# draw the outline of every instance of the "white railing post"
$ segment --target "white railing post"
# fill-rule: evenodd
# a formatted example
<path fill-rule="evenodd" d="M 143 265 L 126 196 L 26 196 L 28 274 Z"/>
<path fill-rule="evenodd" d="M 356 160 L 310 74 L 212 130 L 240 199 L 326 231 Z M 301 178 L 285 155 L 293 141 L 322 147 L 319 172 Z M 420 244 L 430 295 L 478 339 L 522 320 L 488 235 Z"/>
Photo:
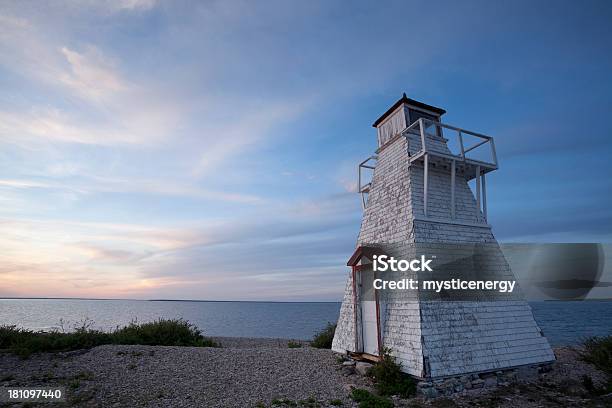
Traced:
<path fill-rule="evenodd" d="M 426 152 L 424 155 L 424 197 L 423 201 L 424 205 L 424 214 L 426 218 L 428 215 L 428 155 Z"/>
<path fill-rule="evenodd" d="M 455 182 L 456 174 L 455 176 L 456 168 L 456 161 L 453 159 L 451 162 L 451 218 L 455 220 Z"/>
<path fill-rule="evenodd" d="M 485 173 L 483 173 L 481 177 L 482 177 L 482 193 L 483 209 L 483 213 L 485 221 L 486 223 L 487 221 L 487 203 L 486 186 L 486 182 Z"/>
<path fill-rule="evenodd" d="M 422 149 L 423 153 L 427 154 L 427 151 L 425 139 L 425 135 L 424 122 L 423 118 L 419 118 L 420 133 L 421 135 Z"/>
<path fill-rule="evenodd" d="M 477 203 L 478 212 L 477 216 L 479 216 L 481 211 L 481 185 L 480 180 L 481 182 L 480 171 L 480 166 L 476 166 L 476 183 Z"/>
<path fill-rule="evenodd" d="M 494 140 L 493 138 L 490 138 L 491 147 L 491 151 L 493 158 L 494 164 L 497 168 L 498 166 L 498 164 Z"/>

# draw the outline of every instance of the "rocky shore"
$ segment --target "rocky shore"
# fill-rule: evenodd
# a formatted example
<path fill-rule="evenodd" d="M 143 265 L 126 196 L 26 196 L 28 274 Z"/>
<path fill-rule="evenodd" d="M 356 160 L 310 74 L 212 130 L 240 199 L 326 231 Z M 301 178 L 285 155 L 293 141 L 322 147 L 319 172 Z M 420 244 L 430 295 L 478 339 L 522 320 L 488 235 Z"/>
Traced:
<path fill-rule="evenodd" d="M 82 407 L 255 407 L 286 406 L 326 407 L 334 406 L 357 407 L 349 396 L 351 387 L 373 389 L 370 379 L 361 375 L 353 364 L 343 364 L 332 351 L 311 348 L 304 342 L 295 342 L 290 349 L 286 339 L 216 338 L 224 347 L 216 348 L 145 346 L 102 346 L 87 350 L 66 353 L 34 355 L 25 360 L 8 353 L 0 353 L 0 386 L 61 386 L 66 388 L 69 396 L 68 405 Z M 606 380 L 605 375 L 580 359 L 578 350 L 570 348 L 559 348 L 555 350 L 558 360 L 549 371 L 527 381 L 486 388 L 465 389 L 453 395 L 431 399 L 420 397 L 405 399 L 393 398 L 394 406 L 420 406 L 457 407 L 480 406 L 503 407 L 612 406 L 612 396 L 606 395 L 594 396 L 584 378 L 589 377 L 595 387 L 602 386 Z"/>

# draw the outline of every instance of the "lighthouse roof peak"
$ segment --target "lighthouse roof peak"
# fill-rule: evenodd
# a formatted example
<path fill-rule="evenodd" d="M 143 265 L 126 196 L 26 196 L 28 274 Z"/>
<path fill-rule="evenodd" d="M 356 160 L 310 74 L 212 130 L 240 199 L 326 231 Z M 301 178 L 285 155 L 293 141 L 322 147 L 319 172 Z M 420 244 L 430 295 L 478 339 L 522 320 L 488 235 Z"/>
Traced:
<path fill-rule="evenodd" d="M 381 116 L 374 122 L 372 126 L 376 127 L 382 122 L 390 115 L 400 106 L 403 104 L 405 104 L 418 109 L 421 109 L 435 113 L 439 115 L 442 115 L 447 112 L 443 109 L 430 105 L 424 103 L 407 97 L 405 92 L 402 97 L 395 103 Z"/>

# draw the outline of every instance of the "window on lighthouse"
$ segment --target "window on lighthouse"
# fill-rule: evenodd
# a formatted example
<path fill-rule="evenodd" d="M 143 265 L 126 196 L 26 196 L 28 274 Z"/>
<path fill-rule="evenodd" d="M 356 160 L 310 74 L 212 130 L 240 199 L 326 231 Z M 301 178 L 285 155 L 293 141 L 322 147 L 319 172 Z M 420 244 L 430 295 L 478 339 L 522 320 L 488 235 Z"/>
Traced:
<path fill-rule="evenodd" d="M 435 121 L 439 121 L 438 117 L 429 114 L 424 112 L 411 109 L 409 109 L 410 123 L 411 125 L 415 122 L 420 118 L 429 119 L 427 120 Z"/>

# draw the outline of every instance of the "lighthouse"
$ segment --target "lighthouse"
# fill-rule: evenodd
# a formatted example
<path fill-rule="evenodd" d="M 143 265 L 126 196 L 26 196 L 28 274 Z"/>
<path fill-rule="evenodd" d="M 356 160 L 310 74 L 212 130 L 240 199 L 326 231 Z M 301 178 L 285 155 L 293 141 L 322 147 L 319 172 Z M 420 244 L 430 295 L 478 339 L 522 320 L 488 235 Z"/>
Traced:
<path fill-rule="evenodd" d="M 349 272 L 332 349 L 355 357 L 376 360 L 387 350 L 400 362 L 403 371 L 425 381 L 483 373 L 497 373 L 522 367 L 534 368 L 556 359 L 549 344 L 535 321 L 530 307 L 517 290 L 510 294 L 491 291 L 455 291 L 429 292 L 421 290 L 386 291 L 378 289 L 381 275 L 373 270 L 372 263 L 376 256 L 415 258 L 427 252 L 449 271 L 456 271 L 459 276 L 485 276 L 493 281 L 513 281 L 513 275 L 494 237 L 487 213 L 487 174 L 498 169 L 494 139 L 490 136 L 447 124 L 441 119 L 446 110 L 409 98 L 405 94 L 372 124 L 377 133 L 377 150 L 359 165 L 359 191 L 363 208 L 363 217 L 355 251 L 348 261 Z M 401 277 L 422 280 L 428 272 L 408 272 Z M 456 255 L 468 251 L 470 256 Z"/>

